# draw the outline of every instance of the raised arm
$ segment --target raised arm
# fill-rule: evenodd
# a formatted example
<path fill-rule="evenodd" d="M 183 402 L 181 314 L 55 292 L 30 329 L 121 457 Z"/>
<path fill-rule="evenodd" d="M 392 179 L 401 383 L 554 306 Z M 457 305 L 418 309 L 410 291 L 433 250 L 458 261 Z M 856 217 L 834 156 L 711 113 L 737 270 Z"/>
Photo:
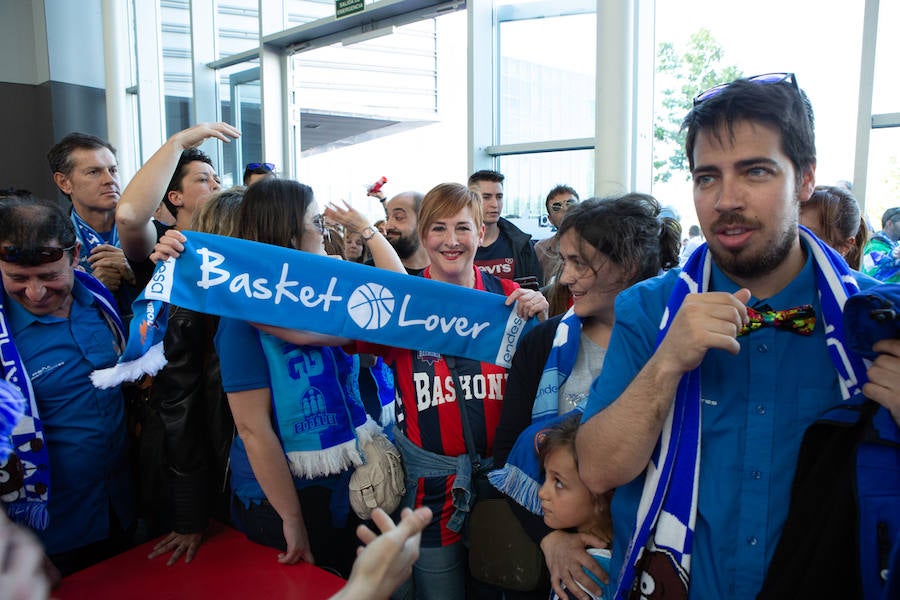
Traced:
<path fill-rule="evenodd" d="M 371 253 L 375 266 L 380 268 L 405 274 L 406 271 L 395 250 L 381 232 L 370 224 L 367 218 L 357 210 L 349 206 L 345 201 L 342 206 L 330 202 L 325 209 L 324 215 L 328 218 L 343 225 L 349 231 L 362 234 L 363 238 Z"/>
<path fill-rule="evenodd" d="M 688 295 L 674 318 L 665 338 L 646 363 L 615 401 L 582 424 L 576 439 L 580 476 L 593 493 L 603 493 L 631 481 L 643 472 L 649 462 L 674 398 L 681 376 L 700 365 L 708 350 L 716 348 L 735 354 L 741 350 L 736 335 L 747 318 L 745 304 L 751 295 L 747 289 L 734 294 L 715 292 Z M 587 414 L 591 413 L 591 403 L 598 388 L 608 375 L 606 367 L 592 389 Z M 617 314 L 622 310 L 617 303 Z M 633 311 L 641 308 L 632 306 Z"/>
<path fill-rule="evenodd" d="M 241 135 L 236 129 L 226 123 L 202 123 L 176 133 L 165 142 L 138 171 L 123 192 L 116 210 L 116 225 L 121 246 L 129 260 L 138 261 L 146 259 L 150 254 L 156 241 L 156 233 L 151 221 L 152 216 L 160 204 L 183 151 L 187 149 L 197 147 L 209 138 L 216 138 L 226 142 Z"/>

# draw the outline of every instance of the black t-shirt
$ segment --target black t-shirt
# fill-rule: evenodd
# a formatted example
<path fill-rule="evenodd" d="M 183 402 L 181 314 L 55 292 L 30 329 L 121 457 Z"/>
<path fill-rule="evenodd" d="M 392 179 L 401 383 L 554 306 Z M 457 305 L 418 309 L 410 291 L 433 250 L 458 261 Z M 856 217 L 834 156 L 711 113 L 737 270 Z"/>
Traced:
<path fill-rule="evenodd" d="M 515 273 L 515 262 L 513 255 L 512 247 L 508 239 L 501 234 L 495 241 L 488 246 L 479 247 L 476 253 L 474 264 L 482 271 L 503 279 L 513 280 Z"/>

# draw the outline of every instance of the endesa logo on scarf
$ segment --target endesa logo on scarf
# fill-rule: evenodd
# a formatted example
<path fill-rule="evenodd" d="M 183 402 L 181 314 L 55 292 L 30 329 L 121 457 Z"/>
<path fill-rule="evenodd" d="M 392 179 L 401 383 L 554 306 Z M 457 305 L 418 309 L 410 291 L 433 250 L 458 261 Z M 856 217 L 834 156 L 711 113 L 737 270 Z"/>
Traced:
<path fill-rule="evenodd" d="M 507 307 L 503 296 L 289 249 L 215 235 L 186 232 L 185 252 L 180 257 L 159 265 L 143 294 L 144 300 L 157 300 L 208 313 L 288 328 L 305 330 L 387 345 L 456 355 L 508 366 L 520 338 L 536 321 L 525 321 L 517 316 L 513 307 Z"/>

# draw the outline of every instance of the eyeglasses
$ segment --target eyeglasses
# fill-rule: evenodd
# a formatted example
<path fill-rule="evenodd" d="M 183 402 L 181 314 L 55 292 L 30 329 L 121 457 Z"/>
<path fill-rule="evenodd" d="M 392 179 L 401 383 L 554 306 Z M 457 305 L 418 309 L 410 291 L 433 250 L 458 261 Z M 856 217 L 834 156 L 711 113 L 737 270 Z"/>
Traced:
<path fill-rule="evenodd" d="M 567 208 L 577 203 L 577 200 L 569 199 L 565 203 L 559 202 L 555 202 L 550 204 L 550 210 L 555 213 L 560 212 L 564 207 Z"/>
<path fill-rule="evenodd" d="M 326 231 L 326 222 L 324 216 L 320 214 L 314 215 L 311 221 L 313 226 L 318 233 L 324 235 Z"/>
<path fill-rule="evenodd" d="M 260 169 L 260 168 L 270 172 L 275 170 L 276 166 L 272 163 L 250 163 L 246 165 L 246 170 L 251 170 Z"/>
<path fill-rule="evenodd" d="M 750 82 L 758 84 L 777 84 L 785 82 L 791 83 L 794 89 L 799 90 L 796 77 L 793 73 L 767 73 L 745 78 Z M 732 83 L 730 82 L 717 85 L 706 90 L 694 97 L 693 102 L 693 107 L 717 95 Z"/>
<path fill-rule="evenodd" d="M 76 246 L 74 245 L 65 248 L 46 246 L 24 249 L 20 249 L 13 246 L 6 246 L 0 247 L 0 261 L 31 266 L 42 264 L 55 262 L 61 259 L 65 252 L 73 250 Z"/>

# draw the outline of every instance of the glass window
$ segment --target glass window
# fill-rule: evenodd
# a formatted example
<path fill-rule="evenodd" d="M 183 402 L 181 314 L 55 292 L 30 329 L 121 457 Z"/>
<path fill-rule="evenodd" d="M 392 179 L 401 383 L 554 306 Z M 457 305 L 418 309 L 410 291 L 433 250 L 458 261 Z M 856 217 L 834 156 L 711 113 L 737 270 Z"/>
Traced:
<path fill-rule="evenodd" d="M 162 64 L 166 128 L 166 137 L 175 133 L 190 126 L 191 105 L 193 94 L 190 12 L 189 2 L 185 0 L 160 0 L 160 18 L 162 57 Z"/>
<path fill-rule="evenodd" d="M 218 57 L 222 58 L 259 47 L 259 23 L 258 0 L 218 0 L 216 11 L 216 32 Z"/>
<path fill-rule="evenodd" d="M 877 231 L 881 229 L 881 217 L 886 209 L 900 205 L 900 127 L 872 129 L 870 140 L 866 186 L 865 211 L 873 230 Z"/>
<path fill-rule="evenodd" d="M 595 112 L 596 14 L 590 13 L 499 22 L 499 143 L 503 144 L 588 137 L 594 137 Z"/>
<path fill-rule="evenodd" d="M 900 53 L 900 35 L 897 35 L 900 24 L 900 3 L 887 1 L 879 2 L 878 31 L 876 49 L 874 77 L 873 102 L 872 110 L 873 114 L 889 113 L 900 113 L 900 87 L 896 73 L 896 60 Z"/>
<path fill-rule="evenodd" d="M 278 162 L 270 157 L 261 157 L 262 149 L 260 77 L 258 65 L 258 60 L 254 60 L 218 70 L 220 106 L 220 119 L 237 127 L 241 132 L 241 137 L 228 144 L 218 144 L 222 157 L 220 175 L 224 187 L 241 184 L 245 164 L 251 162 Z"/>
<path fill-rule="evenodd" d="M 378 201 L 366 196 L 366 187 L 382 176 L 388 177 L 383 191 L 389 196 L 408 190 L 424 192 L 442 181 L 466 181 L 466 52 L 466 14 L 462 11 L 397 28 L 396 33 L 347 46 L 339 44 L 294 55 L 292 62 L 293 69 L 291 91 L 300 120 L 296 138 L 299 179 L 314 188 L 320 203 L 344 199 L 374 219 L 384 217 Z"/>
<path fill-rule="evenodd" d="M 563 184 L 573 187 L 583 200 L 593 195 L 594 179 L 594 150 L 574 150 L 522 155 L 514 155 L 502 156 L 497 159 L 498 170 L 505 175 L 504 192 L 504 216 L 514 219 L 517 225 L 538 239 L 549 237 L 551 231 L 542 218 L 546 213 L 545 201 L 547 193 L 556 185 Z"/>
<path fill-rule="evenodd" d="M 683 102 L 681 112 L 674 111 L 672 122 L 663 125 L 677 128 L 690 106 L 690 93 L 684 93 L 681 87 L 712 70 L 721 73 L 731 66 L 744 76 L 770 72 L 794 71 L 800 86 L 809 96 L 816 115 L 817 163 L 816 178 L 818 183 L 827 184 L 852 179 L 858 102 L 859 68 L 861 59 L 864 0 L 852 0 L 830 4 L 826 11 L 818 0 L 759 0 L 752 11 L 744 11 L 738 19 L 733 11 L 722 10 L 721 3 L 714 0 L 686 0 L 682 2 L 656 2 L 656 46 L 671 43 L 677 69 L 662 76 L 657 72 L 655 87 L 655 109 L 658 115 L 665 110 L 664 102 Z M 689 175 L 685 169 L 666 183 L 655 181 L 652 192 L 664 204 L 674 204 L 681 216 L 684 228 L 696 221 Z M 705 30 L 709 32 L 709 38 L 699 45 L 690 38 Z M 683 151 L 683 144 L 674 144 L 671 151 Z M 764 32 L 765 43 L 760 43 L 760 32 Z M 881 2 L 882 8 L 897 3 Z M 799 39 L 797 26 L 803 24 Z M 665 161 L 669 154 L 655 158 Z M 681 77 L 670 83 L 674 74 Z"/>
<path fill-rule="evenodd" d="M 335 14 L 335 4 L 334 0 L 285 0 L 286 22 L 286 29 L 307 23 L 322 18 L 333 17 Z"/>
<path fill-rule="evenodd" d="M 392 118 L 412 115 L 422 118 L 432 118 L 436 110 L 437 95 L 436 82 L 437 43 L 436 26 L 433 19 L 398 28 L 395 34 L 389 27 L 383 30 L 387 36 L 347 45 L 338 44 L 294 55 L 293 62 L 295 86 L 303 108 L 366 115 L 379 115 Z"/>

